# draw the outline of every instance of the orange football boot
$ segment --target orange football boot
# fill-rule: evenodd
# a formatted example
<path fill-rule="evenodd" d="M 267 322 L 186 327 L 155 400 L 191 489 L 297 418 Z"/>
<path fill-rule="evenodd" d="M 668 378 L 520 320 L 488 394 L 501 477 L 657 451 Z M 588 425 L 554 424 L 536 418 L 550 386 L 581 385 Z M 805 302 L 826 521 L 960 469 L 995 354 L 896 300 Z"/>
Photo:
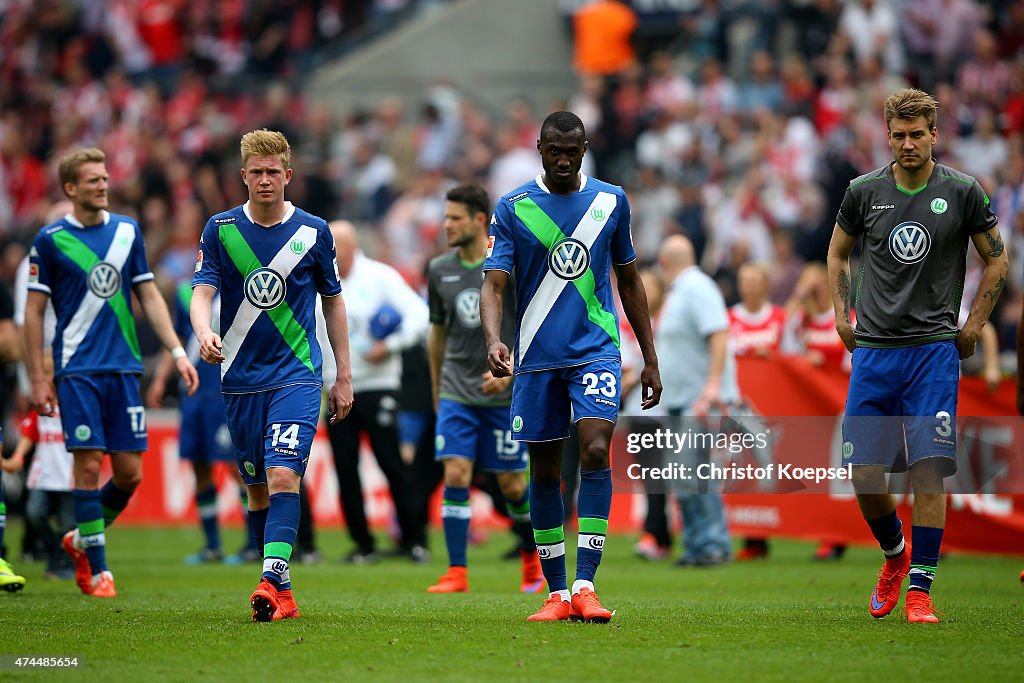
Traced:
<path fill-rule="evenodd" d="M 297 618 L 301 615 L 293 596 L 291 589 L 277 590 L 278 603 L 278 607 L 273 615 L 272 620 L 279 620 L 291 618 Z"/>
<path fill-rule="evenodd" d="M 462 566 L 451 566 L 446 573 L 439 578 L 438 583 L 427 588 L 427 591 L 433 593 L 444 593 L 465 592 L 469 592 L 469 586 L 467 572 L 467 568 Z"/>
<path fill-rule="evenodd" d="M 942 613 L 935 610 L 929 593 L 918 590 L 908 590 L 905 600 L 905 605 L 904 609 L 908 623 L 940 623 L 940 619 L 935 615 Z"/>
<path fill-rule="evenodd" d="M 536 550 L 528 552 L 521 549 L 520 553 L 522 561 L 522 575 L 521 592 L 528 593 L 535 593 L 541 591 L 544 586 L 545 581 L 538 555 Z"/>
<path fill-rule="evenodd" d="M 78 548 L 74 544 L 74 536 L 76 532 L 74 529 L 64 535 L 62 541 L 62 546 L 65 552 L 74 563 L 76 572 L 75 579 L 78 586 L 83 594 L 89 595 L 93 593 L 92 573 L 86 552 Z"/>
<path fill-rule="evenodd" d="M 563 600 L 561 596 L 557 593 L 551 593 L 537 612 L 527 618 L 527 621 L 559 621 L 568 620 L 573 613 L 573 609 L 571 603 Z"/>
<path fill-rule="evenodd" d="M 572 596 L 571 607 L 572 605 L 572 619 L 596 623 L 608 623 L 611 619 L 614 613 L 602 606 L 599 601 L 595 593 L 588 588 L 581 588 L 579 592 Z"/>
<path fill-rule="evenodd" d="M 892 559 L 887 558 L 879 573 L 876 587 L 870 598 L 869 612 L 872 616 L 879 619 L 889 614 L 895 607 L 899 600 L 902 583 L 909 572 L 911 565 L 911 556 L 909 546 L 900 557 Z"/>
<path fill-rule="evenodd" d="M 115 587 L 113 575 L 110 571 L 102 571 L 92 589 L 90 595 L 94 597 L 103 598 L 114 598 L 118 597 Z"/>
<path fill-rule="evenodd" d="M 251 596 L 250 602 L 253 613 L 253 621 L 264 622 L 271 622 L 279 607 L 278 590 L 268 579 L 262 578 L 257 588 Z"/>

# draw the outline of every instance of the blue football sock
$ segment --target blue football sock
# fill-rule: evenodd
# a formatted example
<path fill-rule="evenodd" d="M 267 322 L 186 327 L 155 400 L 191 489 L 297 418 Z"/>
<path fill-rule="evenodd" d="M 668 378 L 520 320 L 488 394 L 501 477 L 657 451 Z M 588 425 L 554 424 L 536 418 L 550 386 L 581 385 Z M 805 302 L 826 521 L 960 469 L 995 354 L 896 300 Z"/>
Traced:
<path fill-rule="evenodd" d="M 534 531 L 534 537 L 544 576 L 548 583 L 549 592 L 568 591 L 565 563 L 565 549 L 563 523 L 564 515 L 560 480 L 549 483 L 539 483 L 531 477 L 530 492 L 531 521 Z"/>
<path fill-rule="evenodd" d="M 290 557 L 294 546 L 300 517 L 300 498 L 298 493 L 277 493 L 270 496 L 270 505 L 266 522 L 264 549 L 263 577 L 269 580 L 281 590 L 291 589 L 289 566 Z"/>
<path fill-rule="evenodd" d="M 536 550 L 536 545 L 531 522 L 529 497 L 528 492 L 524 492 L 523 496 L 517 501 L 507 500 L 507 507 L 509 515 L 513 522 L 513 529 L 519 538 L 522 549 L 529 553 Z"/>
<path fill-rule="evenodd" d="M 133 492 L 126 491 L 116 486 L 111 478 L 101 489 L 99 493 L 105 527 L 110 527 L 116 519 L 126 507 L 131 497 Z"/>
<path fill-rule="evenodd" d="M 195 497 L 202 529 L 206 540 L 206 548 L 217 551 L 221 549 L 221 545 L 217 513 L 217 488 L 211 483 L 208 487 L 197 491 Z"/>
<path fill-rule="evenodd" d="M 934 578 L 939 559 L 940 549 L 944 528 L 912 526 L 911 568 L 909 573 L 910 583 L 908 590 L 917 590 L 929 593 Z"/>
<path fill-rule="evenodd" d="M 577 580 L 593 582 L 602 558 L 604 544 L 608 527 L 608 519 L 612 497 L 611 468 L 590 471 L 581 471 L 578 499 L 578 524 L 579 528 L 577 558 Z"/>
<path fill-rule="evenodd" d="M 449 557 L 449 566 L 467 567 L 467 552 L 468 534 L 471 517 L 471 508 L 469 502 L 469 489 L 465 487 L 455 487 L 445 486 L 443 491 L 442 518 L 446 545 Z"/>
<path fill-rule="evenodd" d="M 103 511 L 100 492 L 96 490 L 74 489 L 72 493 L 74 513 L 82 544 L 88 558 L 92 574 L 95 575 L 108 570 L 105 554 L 105 530 Z"/>
<path fill-rule="evenodd" d="M 886 557 L 899 557 L 905 550 L 905 541 L 902 531 L 902 524 L 895 510 L 882 517 L 867 521 L 873 535 L 878 542 Z"/>
<path fill-rule="evenodd" d="M 269 512 L 269 507 L 261 510 L 248 510 L 247 515 L 247 520 L 249 528 L 249 540 L 250 546 L 256 549 L 262 555 L 264 548 L 265 531 Z"/>

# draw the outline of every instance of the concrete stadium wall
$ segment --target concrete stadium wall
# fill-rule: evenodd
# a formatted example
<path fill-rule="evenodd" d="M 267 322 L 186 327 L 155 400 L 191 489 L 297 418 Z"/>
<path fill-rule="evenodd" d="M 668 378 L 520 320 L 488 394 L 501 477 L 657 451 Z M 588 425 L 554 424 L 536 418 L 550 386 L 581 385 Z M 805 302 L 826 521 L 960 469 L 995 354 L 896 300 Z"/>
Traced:
<path fill-rule="evenodd" d="M 577 88 L 571 65 L 571 41 L 556 0 L 463 0 L 446 4 L 381 37 L 352 54 L 321 67 L 307 87 L 307 95 L 312 103 L 327 104 L 340 113 L 358 107 L 372 107 L 383 98 L 401 94 L 414 112 L 426 98 L 429 87 L 441 80 L 450 81 L 466 96 L 492 114 L 499 114 L 508 100 L 519 95 L 532 103 L 538 116 L 544 114 L 556 103 L 564 103 Z"/>

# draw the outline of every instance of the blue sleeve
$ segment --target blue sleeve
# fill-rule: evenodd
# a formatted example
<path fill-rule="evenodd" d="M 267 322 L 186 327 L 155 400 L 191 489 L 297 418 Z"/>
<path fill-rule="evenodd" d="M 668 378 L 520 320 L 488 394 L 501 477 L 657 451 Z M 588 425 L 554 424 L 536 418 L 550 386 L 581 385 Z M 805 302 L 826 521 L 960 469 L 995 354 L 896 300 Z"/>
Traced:
<path fill-rule="evenodd" d="M 317 245 L 314 250 L 315 266 L 315 272 L 314 276 L 317 289 L 320 295 L 328 297 L 338 296 L 342 290 L 337 266 L 335 241 L 325 223 L 318 227 Z"/>
<path fill-rule="evenodd" d="M 624 265 L 635 261 L 637 257 L 632 241 L 631 232 L 631 213 L 629 203 L 624 192 L 620 196 L 619 210 L 611 245 L 611 262 L 616 265 Z"/>
<path fill-rule="evenodd" d="M 174 298 L 173 323 L 175 332 L 180 340 L 187 340 L 192 336 L 189 310 L 188 309 L 181 293 L 179 291 Z"/>
<path fill-rule="evenodd" d="M 221 280 L 221 245 L 219 239 L 219 226 L 210 219 L 205 227 L 201 236 L 195 269 L 192 281 L 192 287 L 199 285 L 207 285 L 219 289 Z"/>
<path fill-rule="evenodd" d="M 697 327 L 701 335 L 706 337 L 716 332 L 728 330 L 728 314 L 723 297 L 716 283 L 711 278 L 702 278 L 698 292 L 697 300 L 702 304 L 693 308 L 697 316 Z"/>
<path fill-rule="evenodd" d="M 51 295 L 51 279 L 53 275 L 52 262 L 52 243 L 45 235 L 45 229 L 38 233 L 32 244 L 29 255 L 29 271 L 27 283 L 27 289 L 37 291 Z"/>
<path fill-rule="evenodd" d="M 149 267 L 146 255 L 144 239 L 140 228 L 136 222 L 135 227 L 135 240 L 132 246 L 132 251 L 130 256 L 131 266 L 131 283 L 133 286 L 144 281 L 153 280 L 154 276 Z"/>
<path fill-rule="evenodd" d="M 511 274 L 513 271 L 515 254 L 513 236 L 513 229 L 515 218 L 506 202 L 500 200 L 491 219 L 490 231 L 486 258 L 482 270 L 500 270 Z"/>

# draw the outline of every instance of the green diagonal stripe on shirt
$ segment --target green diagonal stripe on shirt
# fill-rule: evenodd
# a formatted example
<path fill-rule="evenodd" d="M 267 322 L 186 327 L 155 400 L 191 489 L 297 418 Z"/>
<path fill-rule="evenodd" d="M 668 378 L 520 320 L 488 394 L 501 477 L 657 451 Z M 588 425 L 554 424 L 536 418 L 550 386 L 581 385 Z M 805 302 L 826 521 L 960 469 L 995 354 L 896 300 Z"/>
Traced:
<path fill-rule="evenodd" d="M 514 204 L 515 214 L 538 240 L 550 251 L 556 242 L 567 237 L 556 224 L 532 199 L 526 198 Z M 595 280 L 592 269 L 588 267 L 583 276 L 571 281 L 583 299 L 586 306 L 589 319 L 608 334 L 616 346 L 620 347 L 619 331 L 615 316 L 604 309 L 600 301 L 595 294 Z"/>
<path fill-rule="evenodd" d="M 177 294 L 185 312 L 190 310 L 190 304 L 193 294 L 193 290 L 190 282 L 184 282 L 178 287 Z"/>
<path fill-rule="evenodd" d="M 87 278 L 92 268 L 102 260 L 86 245 L 66 230 L 61 230 L 53 234 L 53 240 L 56 247 L 86 273 Z M 105 301 L 115 314 L 122 335 L 136 359 L 141 362 L 141 353 L 138 342 L 135 323 L 122 288 L 113 296 Z"/>
<path fill-rule="evenodd" d="M 276 307 L 265 311 L 297 358 L 312 372 L 316 374 L 311 361 L 311 352 L 306 332 L 296 320 L 290 307 L 285 300 Z M 263 266 L 234 223 L 220 226 L 219 236 L 229 257 L 242 275 L 243 281 L 253 271 Z"/>

